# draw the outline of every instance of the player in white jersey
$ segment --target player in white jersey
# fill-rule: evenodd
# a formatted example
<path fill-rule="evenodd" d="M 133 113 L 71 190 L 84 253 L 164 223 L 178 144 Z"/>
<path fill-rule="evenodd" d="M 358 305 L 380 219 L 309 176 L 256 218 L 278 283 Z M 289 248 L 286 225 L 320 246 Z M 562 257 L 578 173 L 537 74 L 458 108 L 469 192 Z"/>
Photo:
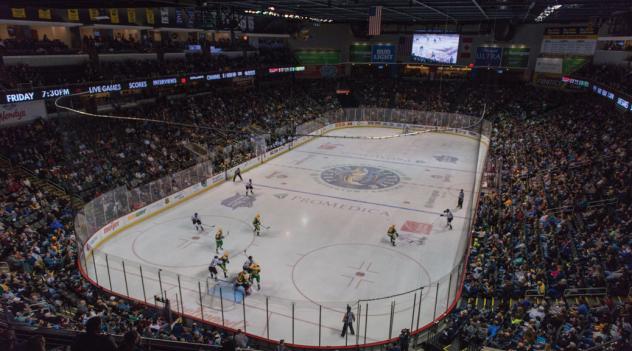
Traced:
<path fill-rule="evenodd" d="M 443 214 L 441 214 L 442 217 L 446 217 L 447 223 L 446 222 L 446 227 L 449 227 L 450 230 L 453 230 L 452 223 L 454 217 L 450 209 L 446 209 Z"/>
<path fill-rule="evenodd" d="M 217 266 L 221 264 L 223 262 L 218 258 L 217 254 L 212 260 L 209 266 L 209 270 L 211 278 L 216 280 L 218 279 L 218 275 Z"/>
<path fill-rule="evenodd" d="M 250 193 L 250 194 L 254 196 L 252 181 L 252 179 L 249 179 L 245 186 L 246 190 L 246 196 L 248 196 L 249 191 Z"/>
<path fill-rule="evenodd" d="M 202 232 L 203 230 L 203 228 L 201 220 L 198 215 L 198 213 L 195 213 L 192 217 L 191 219 L 194 226 L 197 231 Z"/>
<path fill-rule="evenodd" d="M 252 256 L 248 256 L 248 258 L 244 263 L 242 266 L 242 269 L 247 272 L 250 272 L 250 267 L 255 263 L 253 258 Z"/>

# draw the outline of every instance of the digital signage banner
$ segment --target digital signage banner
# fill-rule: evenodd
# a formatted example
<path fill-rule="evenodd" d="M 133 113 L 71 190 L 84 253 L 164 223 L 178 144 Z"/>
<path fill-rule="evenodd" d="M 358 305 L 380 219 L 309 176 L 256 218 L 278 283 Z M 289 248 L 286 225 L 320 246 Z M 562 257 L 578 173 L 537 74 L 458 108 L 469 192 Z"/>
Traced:
<path fill-rule="evenodd" d="M 299 50 L 295 52 L 298 62 L 302 65 L 317 65 L 336 64 L 340 63 L 340 50 L 321 50 L 315 49 L 313 50 Z"/>
<path fill-rule="evenodd" d="M 361 62 L 359 63 L 371 62 L 372 52 L 372 46 L 368 43 L 355 43 L 350 45 L 349 58 L 350 62 Z"/>
<path fill-rule="evenodd" d="M 475 64 L 477 66 L 496 67 L 501 66 L 502 60 L 503 49 L 499 47 L 478 47 L 476 51 L 476 55 Z"/>
<path fill-rule="evenodd" d="M 46 118 L 47 114 L 44 101 L 32 101 L 25 103 L 4 104 L 0 106 L 0 128 L 16 125 L 33 121 L 39 118 Z"/>
<path fill-rule="evenodd" d="M 395 45 L 389 44 L 374 44 L 371 48 L 371 61 L 378 63 L 394 63 L 396 59 L 396 52 Z"/>
<path fill-rule="evenodd" d="M 206 81 L 231 79 L 236 78 L 247 78 L 256 76 L 256 70 L 244 70 L 240 71 L 235 71 L 219 73 L 200 74 L 179 79 L 176 77 L 163 77 L 152 79 L 123 81 L 114 83 L 102 84 L 95 83 L 62 87 L 56 87 L 38 88 L 31 90 L 27 90 L 0 92 L 0 104 L 24 103 L 39 100 L 49 99 L 67 96 L 79 93 L 97 94 L 119 92 L 124 90 L 141 89 L 152 87 L 174 86 L 183 84 L 187 84 L 187 81 L 206 80 Z"/>
<path fill-rule="evenodd" d="M 502 67 L 517 68 L 527 68 L 529 63 L 530 49 L 528 48 L 503 48 L 502 63 Z"/>
<path fill-rule="evenodd" d="M 457 56 L 459 45 L 459 34 L 414 34 L 413 38 L 412 51 L 411 57 L 413 61 L 423 63 L 456 64 Z"/>

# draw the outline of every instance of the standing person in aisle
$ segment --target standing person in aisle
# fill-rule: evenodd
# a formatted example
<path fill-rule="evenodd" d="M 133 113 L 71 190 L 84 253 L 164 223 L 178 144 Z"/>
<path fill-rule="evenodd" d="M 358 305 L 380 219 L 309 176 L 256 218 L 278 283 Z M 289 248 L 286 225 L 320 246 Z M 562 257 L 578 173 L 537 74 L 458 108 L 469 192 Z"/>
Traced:
<path fill-rule="evenodd" d="M 219 250 L 223 249 L 223 241 L 224 237 L 222 228 L 220 227 L 218 227 L 218 228 L 215 235 L 216 249 L 216 253 L 219 253 Z"/>

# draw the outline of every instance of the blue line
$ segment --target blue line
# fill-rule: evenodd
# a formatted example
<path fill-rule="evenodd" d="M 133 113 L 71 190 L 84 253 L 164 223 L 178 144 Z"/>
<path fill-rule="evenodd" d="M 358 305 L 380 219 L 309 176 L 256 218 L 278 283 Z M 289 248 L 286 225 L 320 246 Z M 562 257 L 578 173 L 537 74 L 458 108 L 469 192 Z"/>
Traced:
<path fill-rule="evenodd" d="M 471 173 L 475 173 L 475 171 L 462 170 L 442 167 L 433 166 L 429 166 L 425 164 L 418 164 L 402 162 L 368 158 L 357 156 L 353 156 L 341 154 L 341 155 L 323 153 L 308 151 L 294 150 L 297 152 L 327 156 L 339 157 L 344 158 L 365 160 L 377 162 L 381 162 L 408 166 L 429 168 L 446 170 L 458 172 Z"/>
<path fill-rule="evenodd" d="M 432 214 L 441 216 L 442 212 L 435 212 L 423 210 L 392 205 L 382 204 L 373 202 L 358 200 L 347 198 L 321 194 L 317 193 L 307 192 L 272 186 L 260 184 L 255 184 L 253 185 L 273 189 L 287 191 L 304 194 L 310 195 L 330 198 L 347 201 L 355 202 L 372 205 L 385 207 L 416 212 Z M 455 218 L 461 218 L 465 219 L 467 217 L 459 216 L 454 215 Z"/>

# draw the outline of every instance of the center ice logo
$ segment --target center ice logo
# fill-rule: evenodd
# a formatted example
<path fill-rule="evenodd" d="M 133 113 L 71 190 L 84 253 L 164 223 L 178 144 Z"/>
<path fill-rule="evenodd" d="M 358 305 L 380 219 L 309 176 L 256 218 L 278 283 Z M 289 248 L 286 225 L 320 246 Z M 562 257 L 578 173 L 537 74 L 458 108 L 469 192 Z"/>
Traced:
<path fill-rule="evenodd" d="M 225 199 L 221 201 L 221 205 L 226 206 L 224 207 L 229 207 L 234 210 L 240 207 L 246 207 L 251 208 L 255 200 L 255 196 L 247 196 L 236 193 L 235 195 Z"/>
<path fill-rule="evenodd" d="M 400 181 L 400 176 L 389 170 L 368 166 L 339 166 L 325 170 L 321 174 L 321 179 L 329 184 L 345 188 L 364 190 L 372 190 L 388 188 L 397 185 Z"/>

